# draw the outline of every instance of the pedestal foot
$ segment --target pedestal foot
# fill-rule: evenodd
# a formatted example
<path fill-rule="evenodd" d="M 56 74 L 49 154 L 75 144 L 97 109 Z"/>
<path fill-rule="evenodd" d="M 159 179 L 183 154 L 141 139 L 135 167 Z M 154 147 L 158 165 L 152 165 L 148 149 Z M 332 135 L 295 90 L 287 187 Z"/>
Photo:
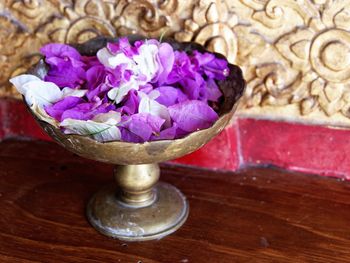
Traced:
<path fill-rule="evenodd" d="M 108 187 L 96 193 L 89 202 L 87 208 L 87 217 L 92 226 L 101 233 L 108 236 L 122 240 L 129 241 L 139 241 L 159 239 L 174 232 L 184 224 L 188 216 L 189 210 L 189 206 L 185 196 L 176 188 L 169 184 L 160 182 L 155 185 L 153 189 L 155 195 L 155 199 L 150 205 L 143 207 L 130 206 L 118 198 L 115 187 Z"/>

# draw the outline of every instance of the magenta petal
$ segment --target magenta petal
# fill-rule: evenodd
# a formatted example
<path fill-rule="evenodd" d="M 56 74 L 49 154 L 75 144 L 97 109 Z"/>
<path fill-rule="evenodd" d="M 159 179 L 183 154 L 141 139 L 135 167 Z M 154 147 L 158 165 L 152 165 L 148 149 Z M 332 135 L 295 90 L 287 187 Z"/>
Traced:
<path fill-rule="evenodd" d="M 184 78 L 179 82 L 183 88 L 183 92 L 187 95 L 190 100 L 205 100 L 207 99 L 207 95 L 206 84 L 203 78 L 199 73 L 195 73 L 193 77 L 194 78 Z"/>
<path fill-rule="evenodd" d="M 123 106 L 117 110 L 123 114 L 126 114 L 131 115 L 137 113 L 139 105 L 140 100 L 138 96 L 138 94 L 136 90 L 130 90 L 128 94 L 124 100 L 122 104 Z"/>
<path fill-rule="evenodd" d="M 101 65 L 97 65 L 90 68 L 86 71 L 86 76 L 88 89 L 91 90 L 97 87 L 103 82 L 104 82 L 105 77 L 105 73 L 106 71 L 103 65 L 99 64 Z"/>
<path fill-rule="evenodd" d="M 97 56 L 82 56 L 81 59 L 83 63 L 84 61 L 86 69 L 88 69 L 94 66 L 102 65 L 101 64 L 99 60 L 98 60 Z"/>
<path fill-rule="evenodd" d="M 85 72 L 83 68 L 73 68 L 68 65 L 64 66 L 63 65 L 61 69 L 57 69 L 51 68 L 48 72 L 44 79 L 46 81 L 52 82 L 62 88 L 65 87 L 76 88 L 80 88 L 83 83 L 84 85 L 85 79 Z"/>
<path fill-rule="evenodd" d="M 166 84 L 173 84 L 180 81 L 182 79 L 186 77 L 193 77 L 194 75 L 193 67 L 191 63 L 190 59 L 186 52 L 179 51 L 175 51 L 174 53 L 175 57 L 175 61 L 173 67 L 166 80 Z"/>
<path fill-rule="evenodd" d="M 128 38 L 124 37 L 120 38 L 119 38 L 118 42 L 114 43 L 107 43 L 107 48 L 112 54 L 116 54 L 121 52 L 125 54 L 126 56 L 130 58 L 134 55 L 137 54 L 137 49 L 130 44 Z"/>
<path fill-rule="evenodd" d="M 196 68 L 198 69 L 202 66 L 207 64 L 214 60 L 215 58 L 214 54 L 208 53 L 209 52 L 201 53 L 196 50 L 194 51 L 193 51 L 191 60 L 194 65 L 195 63 Z"/>
<path fill-rule="evenodd" d="M 80 103 L 84 102 L 83 101 L 83 99 L 77 97 L 69 96 L 70 97 L 66 97 L 63 99 L 50 106 L 47 106 L 45 109 L 48 114 L 52 117 L 59 121 L 62 121 L 62 114 L 66 111 L 73 108 Z"/>
<path fill-rule="evenodd" d="M 171 86 L 164 86 L 154 89 L 158 91 L 159 91 L 160 95 L 156 100 L 156 101 L 165 106 L 168 107 L 180 102 L 182 102 L 188 99 L 186 95 L 179 89 Z"/>
<path fill-rule="evenodd" d="M 86 74 L 87 84 L 89 90 L 87 94 L 87 97 L 91 102 L 97 95 L 101 100 L 111 88 L 119 85 L 122 80 L 122 74 L 120 66 L 115 69 L 109 69 L 100 64 L 101 65 L 94 66 L 87 70 Z"/>
<path fill-rule="evenodd" d="M 81 61 L 81 56 L 78 51 L 74 48 L 68 45 L 64 44 L 52 43 L 53 44 L 48 44 L 44 46 L 40 49 L 41 53 L 45 56 L 45 61 L 52 67 L 53 67 L 58 70 L 63 70 L 61 69 L 69 64 L 71 67 L 75 68 L 79 68 L 84 67 L 85 64 Z"/>
<path fill-rule="evenodd" d="M 175 123 L 170 127 L 161 131 L 157 134 L 153 134 L 151 138 L 151 140 L 155 140 L 153 141 L 160 140 L 169 140 L 174 139 L 177 135 L 178 125 Z"/>
<path fill-rule="evenodd" d="M 129 117 L 125 116 L 122 119 L 123 124 L 121 126 L 122 140 L 124 141 L 141 143 L 150 140 L 152 134 L 159 133 L 161 128 L 164 123 L 164 120 L 158 117 L 148 114 L 142 113 L 138 113 L 140 114 L 135 114 Z"/>
<path fill-rule="evenodd" d="M 87 102 L 76 105 L 74 108 L 65 111 L 62 115 L 62 120 L 69 118 L 73 119 L 82 120 L 86 120 L 90 119 L 90 115 L 91 116 L 89 112 L 92 111 L 95 106 L 95 103 L 85 103 Z"/>
<path fill-rule="evenodd" d="M 76 88 L 81 86 L 85 81 L 85 63 L 81 60 L 81 56 L 78 51 L 74 48 L 68 45 L 62 44 L 57 44 L 48 44 L 42 47 L 41 50 L 42 54 L 45 55 L 45 61 L 50 67 L 45 79 L 47 81 L 53 82 L 60 87 L 65 87 Z"/>
<path fill-rule="evenodd" d="M 203 73 L 209 77 L 215 79 L 220 80 L 224 80 L 229 74 L 229 72 L 228 63 L 226 59 L 222 59 L 218 58 L 213 54 L 207 52 L 203 53 L 197 52 L 199 51 L 194 51 L 191 60 L 195 67 L 197 72 Z"/>
<path fill-rule="evenodd" d="M 229 75 L 229 70 L 227 60 L 221 59 L 216 58 L 207 64 L 202 66 L 203 69 L 205 74 L 210 78 L 213 78 L 219 80 L 225 80 L 228 75 Z"/>
<path fill-rule="evenodd" d="M 170 73 L 173 67 L 175 59 L 174 51 L 172 47 L 172 46 L 167 43 L 163 43 L 159 45 L 158 56 L 160 64 L 159 66 L 160 70 L 158 72 L 156 77 L 155 78 L 155 82 L 157 82 L 159 86 L 163 84 L 167 81 L 169 73 Z"/>
<path fill-rule="evenodd" d="M 74 48 L 68 45 L 59 43 L 51 43 L 43 46 L 40 50 L 41 53 L 46 57 L 58 57 L 62 58 L 80 60 L 81 56 L 79 52 Z"/>
<path fill-rule="evenodd" d="M 186 101 L 169 107 L 169 113 L 173 121 L 177 123 L 179 128 L 183 130 L 188 132 L 192 132 L 198 130 L 208 128 L 218 119 L 217 113 L 209 106 L 205 102 L 196 100 L 192 100 L 190 101 Z"/>
<path fill-rule="evenodd" d="M 119 128 L 121 132 L 121 137 L 122 141 L 136 143 L 142 143 L 149 140 L 150 136 L 152 135 L 152 131 L 150 127 L 146 125 L 145 124 L 143 128 L 143 124 L 142 122 L 139 126 L 137 122 L 136 123 L 132 123 L 126 127 L 121 127 Z"/>
<path fill-rule="evenodd" d="M 214 102 L 217 102 L 222 95 L 222 93 L 219 88 L 214 79 L 209 79 L 206 81 L 207 87 L 207 99 Z"/>
<path fill-rule="evenodd" d="M 148 83 L 142 86 L 140 86 L 139 90 L 147 94 L 148 94 L 153 90 L 153 86 L 150 84 Z"/>
<path fill-rule="evenodd" d="M 160 96 L 155 100 L 158 102 L 163 105 L 168 107 L 169 106 L 173 105 L 178 102 L 177 101 L 178 93 L 178 89 L 175 88 L 170 86 L 164 86 L 156 89 L 158 92 L 159 90 Z"/>
<path fill-rule="evenodd" d="M 80 120 L 88 120 L 101 113 L 106 113 L 112 110 L 115 110 L 115 106 L 110 104 L 111 103 L 105 103 L 101 104 L 100 102 L 86 102 L 77 105 L 74 107 L 70 109 L 65 111 L 62 115 L 62 120 L 68 118 Z"/>
<path fill-rule="evenodd" d="M 93 89 L 88 91 L 86 95 L 89 101 L 93 101 L 97 99 L 97 100 L 102 99 L 99 97 L 103 97 L 107 92 L 110 88 L 110 87 L 103 83 Z"/>

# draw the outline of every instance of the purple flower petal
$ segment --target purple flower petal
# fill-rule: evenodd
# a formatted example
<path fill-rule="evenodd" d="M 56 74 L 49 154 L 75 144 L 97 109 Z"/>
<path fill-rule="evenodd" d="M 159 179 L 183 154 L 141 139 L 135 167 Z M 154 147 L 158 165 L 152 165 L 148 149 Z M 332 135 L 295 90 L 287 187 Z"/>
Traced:
<path fill-rule="evenodd" d="M 225 59 L 219 59 L 214 54 L 195 51 L 189 54 L 183 51 L 174 51 L 172 46 L 167 43 L 160 43 L 155 39 L 136 41 L 132 46 L 126 38 L 122 38 L 116 43 L 108 43 L 106 47 L 100 50 L 97 56 L 82 56 L 73 47 L 62 44 L 50 44 L 43 47 L 41 51 L 45 56 L 45 61 L 50 67 L 44 80 L 53 82 L 61 88 L 68 88 L 86 91 L 79 97 L 70 96 L 44 108 L 48 114 L 59 121 L 67 119 L 80 120 L 92 120 L 99 114 L 116 111 L 122 115 L 122 120 L 118 125 L 123 141 L 135 142 L 140 143 L 151 140 L 177 139 L 197 130 L 210 127 L 218 118 L 217 113 L 208 105 L 207 101 L 217 102 L 222 94 L 215 80 L 222 80 L 226 78 L 229 72 L 228 63 Z M 122 94 L 116 93 L 125 83 L 134 83 L 131 89 L 124 88 Z M 112 92 L 116 92 L 114 101 L 111 96 Z"/>
<path fill-rule="evenodd" d="M 193 71 L 193 67 L 190 60 L 189 56 L 185 52 L 179 51 L 175 51 L 174 53 L 175 57 L 175 61 L 172 69 L 167 78 L 166 83 L 167 84 L 173 84 L 180 81 L 182 79 L 186 77 L 193 77 L 195 72 Z"/>
<path fill-rule="evenodd" d="M 206 75 L 210 78 L 214 78 L 218 80 L 225 80 L 229 74 L 229 70 L 227 61 L 223 59 L 214 59 L 213 61 L 202 67 Z"/>
<path fill-rule="evenodd" d="M 84 84 L 85 80 L 85 72 L 83 68 L 71 68 L 68 64 L 66 67 L 61 65 L 62 68 L 58 70 L 54 69 L 50 69 L 44 79 L 46 81 L 55 83 L 57 85 L 62 88 L 65 87 L 75 88 L 79 88 Z"/>
<path fill-rule="evenodd" d="M 101 64 L 97 57 L 95 56 L 82 56 L 81 59 L 82 63 L 83 61 L 87 70 L 88 69 L 94 66 L 96 66 L 101 65 Z"/>
<path fill-rule="evenodd" d="M 209 78 L 213 78 L 219 80 L 223 80 L 229 75 L 229 71 L 228 64 L 227 60 L 223 59 L 216 58 L 214 54 L 208 53 L 201 53 L 197 51 L 193 51 L 192 61 L 196 67 L 197 72 L 198 71 L 203 71 Z"/>
<path fill-rule="evenodd" d="M 77 50 L 72 47 L 68 45 L 62 44 L 48 44 L 42 47 L 40 51 L 45 57 L 45 62 L 50 65 L 50 68 L 47 75 L 45 77 L 45 81 L 53 82 L 59 86 L 62 87 L 79 88 L 85 81 L 85 63 L 81 61 L 81 56 Z"/>
<path fill-rule="evenodd" d="M 209 79 L 206 81 L 207 87 L 207 99 L 214 102 L 217 102 L 222 95 L 222 93 L 219 88 L 214 79 Z"/>
<path fill-rule="evenodd" d="M 66 97 L 52 105 L 48 106 L 45 107 L 46 112 L 52 117 L 59 121 L 62 121 L 62 114 L 66 111 L 73 108 L 79 104 L 84 102 L 84 100 L 78 97 L 68 96 L 70 97 Z"/>
<path fill-rule="evenodd" d="M 173 121 L 177 123 L 178 127 L 183 130 L 188 132 L 192 132 L 198 130 L 207 128 L 211 126 L 218 118 L 217 113 L 206 103 L 202 101 L 194 100 L 186 101 L 169 107 L 169 112 L 171 117 Z"/>
<path fill-rule="evenodd" d="M 88 120 L 92 119 L 97 115 L 101 113 L 106 113 L 113 110 L 116 110 L 115 106 L 110 104 L 111 103 L 98 103 L 94 102 L 90 103 L 91 102 L 86 102 L 76 105 L 75 107 L 65 111 L 62 115 L 61 119 L 63 120 L 68 118 L 72 119 L 81 120 Z"/>
<path fill-rule="evenodd" d="M 202 100 L 206 101 L 207 97 L 207 93 L 206 84 L 203 78 L 199 73 L 195 73 L 192 78 L 188 77 L 181 80 L 178 82 L 181 84 L 183 92 L 187 95 L 190 100 Z"/>
<path fill-rule="evenodd" d="M 152 82 L 156 82 L 159 84 L 157 85 L 162 85 L 166 82 L 171 71 L 173 67 L 175 60 L 174 50 L 173 50 L 172 46 L 167 43 L 163 43 L 159 45 L 158 56 L 159 64 L 159 68 L 157 73 Z"/>
<path fill-rule="evenodd" d="M 128 38 L 124 37 L 119 39 L 117 43 L 107 43 L 107 48 L 112 54 L 116 54 L 122 52 L 128 57 L 131 58 L 132 56 L 137 54 L 137 48 L 133 47 L 129 42 Z"/>
<path fill-rule="evenodd" d="M 193 50 L 191 61 L 195 66 L 198 71 L 202 66 L 207 64 L 214 60 L 215 59 L 215 55 L 211 53 L 205 52 L 206 53 L 201 53 L 196 50 L 194 52 Z"/>
<path fill-rule="evenodd" d="M 175 122 L 173 125 L 173 126 L 170 127 L 161 131 L 158 133 L 152 135 L 151 139 L 152 141 L 161 140 L 169 140 L 173 139 L 177 136 L 178 126 Z"/>
<path fill-rule="evenodd" d="M 131 90 L 126 97 L 122 103 L 123 106 L 117 110 L 123 114 L 126 114 L 131 115 L 137 113 L 140 101 L 140 99 L 136 90 Z"/>
<path fill-rule="evenodd" d="M 121 66 L 114 69 L 105 68 L 102 64 L 89 68 L 86 73 L 87 84 L 89 91 L 87 94 L 87 97 L 90 101 L 97 96 L 103 98 L 111 88 L 119 85 L 123 79 L 121 70 Z"/>
<path fill-rule="evenodd" d="M 189 99 L 188 98 L 181 90 L 182 89 L 175 88 L 171 86 L 162 86 L 155 89 L 156 90 L 160 93 L 160 96 L 157 98 L 156 99 L 157 102 L 163 105 L 168 107 L 180 102 L 182 102 Z"/>
<path fill-rule="evenodd" d="M 106 70 L 104 66 L 101 64 L 99 64 L 88 69 L 86 73 L 87 85 L 89 90 L 92 90 L 99 86 L 100 84 L 104 82 L 105 78 L 105 74 Z"/>
<path fill-rule="evenodd" d="M 159 133 L 162 126 L 164 122 L 164 120 L 156 116 L 151 116 L 153 115 L 142 113 L 138 113 L 140 114 L 135 114 L 131 116 L 125 116 L 121 119 L 123 123 L 120 128 L 122 136 L 122 140 L 130 142 L 141 143 L 147 141 L 149 141 L 153 133 L 154 134 Z"/>
<path fill-rule="evenodd" d="M 151 90 L 152 92 L 154 88 L 153 88 L 152 84 L 146 83 L 148 84 L 143 85 L 139 87 L 139 91 L 141 91 L 147 94 L 151 92 Z"/>
<path fill-rule="evenodd" d="M 68 45 L 59 43 L 52 43 L 50 44 L 44 45 L 40 50 L 40 51 L 45 57 L 49 58 L 49 61 L 52 62 L 52 65 L 57 66 L 57 62 L 60 62 L 59 58 L 60 59 L 66 61 L 71 61 L 74 67 L 75 66 L 81 66 L 85 65 L 79 60 L 81 60 L 81 56 L 79 52 L 74 48 Z M 51 65 L 51 64 L 47 62 L 47 63 Z"/>

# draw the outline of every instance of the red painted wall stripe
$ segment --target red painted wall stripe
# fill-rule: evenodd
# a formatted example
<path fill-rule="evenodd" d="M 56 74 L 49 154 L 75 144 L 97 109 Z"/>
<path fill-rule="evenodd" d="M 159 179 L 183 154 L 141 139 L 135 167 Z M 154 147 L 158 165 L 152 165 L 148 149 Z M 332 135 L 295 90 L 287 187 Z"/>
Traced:
<path fill-rule="evenodd" d="M 0 140 L 3 139 L 15 137 L 23 137 L 34 138 L 38 139 L 51 140 L 38 125 L 30 114 L 26 109 L 25 105 L 20 101 L 13 99 L 0 99 Z"/>
<path fill-rule="evenodd" d="M 330 176 L 345 177 L 350 180 L 350 157 L 348 153 L 350 149 L 350 131 L 345 129 L 340 129 L 311 125 L 305 125 L 282 122 L 276 122 L 264 120 L 242 119 L 239 124 L 241 143 L 244 147 L 242 153 L 244 161 L 246 165 L 273 164 L 288 169 L 314 173 Z"/>
<path fill-rule="evenodd" d="M 227 128 L 202 148 L 193 153 L 178 159 L 173 162 L 177 163 L 198 166 L 205 168 L 213 169 L 230 170 L 237 170 L 239 167 L 239 159 L 237 149 L 237 136 L 236 131 L 234 125 Z"/>

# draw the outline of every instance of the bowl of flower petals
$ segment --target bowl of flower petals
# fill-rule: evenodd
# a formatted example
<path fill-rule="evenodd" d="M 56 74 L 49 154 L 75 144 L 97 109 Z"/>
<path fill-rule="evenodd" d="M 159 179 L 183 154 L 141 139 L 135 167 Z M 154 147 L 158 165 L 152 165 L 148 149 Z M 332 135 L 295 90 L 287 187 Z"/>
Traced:
<path fill-rule="evenodd" d="M 117 38 L 98 37 L 83 44 L 71 45 L 52 43 L 43 46 L 40 51 L 43 57 L 29 73 L 14 77 L 10 81 L 22 95 L 29 110 L 40 125 L 56 142 L 70 151 L 87 158 L 115 165 L 114 174 L 116 185 L 109 185 L 94 194 L 87 205 L 87 219 L 101 233 L 111 237 L 129 241 L 137 241 L 159 239 L 177 230 L 186 221 L 189 211 L 188 202 L 183 194 L 172 185 L 158 181 L 160 173 L 158 163 L 181 157 L 198 149 L 223 130 L 232 118 L 239 99 L 242 95 L 245 84 L 240 68 L 227 62 L 224 56 L 206 51 L 202 46 L 194 43 L 180 43 L 171 39 L 157 40 L 135 35 Z"/>

